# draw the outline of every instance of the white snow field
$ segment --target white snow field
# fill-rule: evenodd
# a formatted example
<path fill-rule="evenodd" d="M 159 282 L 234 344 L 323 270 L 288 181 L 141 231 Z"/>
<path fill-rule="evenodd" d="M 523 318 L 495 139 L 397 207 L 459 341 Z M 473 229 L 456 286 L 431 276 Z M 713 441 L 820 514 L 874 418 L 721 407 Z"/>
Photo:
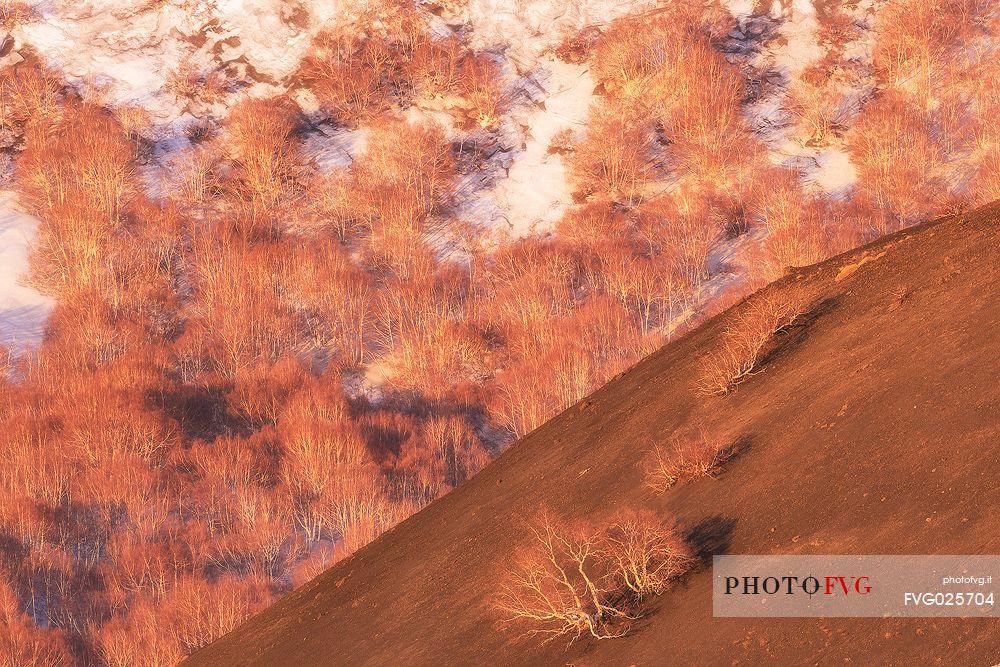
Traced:
<path fill-rule="evenodd" d="M 774 0 L 765 15 L 755 14 L 755 2 L 751 0 L 722 0 L 742 29 L 750 19 L 766 19 L 776 26 L 776 33 L 748 63 L 759 71 L 774 73 L 782 82 L 772 93 L 759 100 L 748 109 L 749 118 L 770 148 L 772 161 L 800 170 L 805 182 L 817 193 L 836 197 L 848 194 L 856 182 L 857 174 L 841 142 L 834 140 L 824 146 L 809 145 L 809 133 L 793 123 L 786 111 L 788 85 L 799 77 L 807 67 L 823 58 L 827 51 L 818 38 L 817 0 Z M 847 45 L 846 57 L 859 63 L 870 64 L 872 31 L 864 31 L 858 40 Z M 844 8 L 860 26 L 867 23 L 878 0 L 862 0 L 854 3 L 845 3 Z M 843 88 L 837 91 L 845 97 L 844 107 L 857 109 L 859 101 L 870 92 L 869 82 L 862 81 L 853 89 Z M 750 34 L 741 32 L 737 35 L 748 43 L 756 38 Z"/>
<path fill-rule="evenodd" d="M 42 0 L 31 3 L 39 16 L 13 30 L 14 52 L 30 46 L 75 86 L 111 105 L 139 105 L 149 112 L 153 125 L 149 137 L 155 142 L 151 163 L 143 168 L 150 194 L 157 197 L 173 186 L 177 158 L 192 147 L 184 131 L 191 123 L 222 120 L 235 100 L 245 96 L 268 96 L 287 92 L 288 81 L 316 34 L 332 22 L 350 22 L 365 0 Z M 471 0 L 465 6 L 449 5 L 441 16 L 431 18 L 433 33 L 443 36 L 457 30 L 468 36 L 472 47 L 489 52 L 503 65 L 511 106 L 494 138 L 498 149 L 482 171 L 462 177 L 456 214 L 502 238 L 547 233 L 574 202 L 562 156 L 548 151 L 553 137 L 563 129 L 583 130 L 596 87 L 586 64 L 566 64 L 551 53 L 564 37 L 589 26 L 603 26 L 620 17 L 665 5 L 664 0 Z M 810 147 L 807 134 L 790 120 L 785 110 L 788 83 L 825 53 L 817 38 L 817 0 L 776 0 L 769 5 L 755 0 L 719 0 L 737 19 L 736 39 L 749 46 L 746 66 L 776 75 L 783 83 L 747 109 L 750 120 L 770 149 L 773 162 L 797 168 L 816 191 L 834 196 L 849 192 L 857 177 L 841 141 Z M 10 195 L 2 196 L 0 238 L 0 343 L 21 345 L 39 340 L 51 302 L 16 281 L 26 266 L 26 253 L 36 222 L 15 209 Z M 346 169 L 365 148 L 368 129 L 349 130 L 320 123 L 304 143 L 305 156 L 321 171 Z M 172 74 L 185 71 L 220 73 L 225 77 L 225 91 L 211 102 L 178 96 L 171 84 Z M 760 35 L 744 29 L 749 22 L 770 21 L 777 33 L 761 46 L 752 44 Z M 408 118 L 431 118 L 453 131 L 449 117 L 439 109 L 411 109 Z M 870 45 L 865 38 L 848 47 L 854 59 L 870 59 Z M 849 5 L 859 21 L 864 21 L 875 0 L 863 0 Z M 306 113 L 311 112 L 308 91 L 292 90 Z M 867 91 L 844 91 L 857 97 Z"/>
<path fill-rule="evenodd" d="M 54 304 L 52 300 L 32 289 L 23 285 L 21 281 L 28 268 L 28 250 L 36 232 L 38 220 L 18 210 L 13 193 L 0 190 L 0 344 L 16 353 L 39 343 L 42 337 L 46 320 Z"/>
<path fill-rule="evenodd" d="M 182 129 L 197 119 L 223 117 L 236 97 L 284 93 L 286 81 L 308 49 L 310 41 L 326 24 L 350 21 L 364 1 L 216 0 L 46 0 L 34 3 L 40 18 L 14 30 L 15 48 L 29 44 L 66 77 L 89 91 L 99 90 L 112 104 L 136 104 L 148 109 L 153 120 L 157 163 L 168 164 L 170 152 L 189 148 Z M 466 6 L 452 7 L 433 26 L 441 36 L 465 25 L 473 47 L 497 53 L 511 79 L 511 98 L 517 100 L 501 131 L 502 154 L 478 183 L 466 183 L 470 197 L 459 209 L 472 220 L 515 236 L 547 230 L 564 213 L 571 200 L 561 157 L 547 153 L 552 135 L 565 128 L 582 128 L 595 88 L 586 66 L 567 64 L 546 53 L 567 35 L 588 26 L 603 26 L 617 18 L 664 5 L 653 0 L 470 0 Z M 856 177 L 842 146 L 810 147 L 785 117 L 780 89 L 748 110 L 771 148 L 774 161 L 799 168 L 821 190 L 832 195 L 848 191 Z M 825 52 L 816 40 L 817 12 L 813 0 L 774 0 L 765 15 L 777 25 L 778 37 L 769 41 L 749 65 L 779 73 L 787 83 Z M 229 94 L 209 103 L 179 99 L 169 84 L 170 75 L 185 66 L 199 72 L 220 71 L 227 76 Z M 348 166 L 365 142 L 325 127 L 306 146 L 322 170 Z M 761 3 L 754 0 L 721 0 L 742 27 L 748 19 L 759 19 Z M 874 0 L 861 0 L 853 10 L 860 16 L 867 12 Z M 859 57 L 865 57 L 865 45 L 858 45 Z"/>
<path fill-rule="evenodd" d="M 308 48 L 311 40 L 325 22 L 336 17 L 347 18 L 338 1 L 310 2 L 307 15 L 295 10 L 302 4 L 280 0 L 169 0 L 163 3 L 146 0 L 48 0 L 34 4 L 41 19 L 24 23 L 14 30 L 15 45 L 30 44 L 69 79 L 93 87 L 101 87 L 115 104 L 137 104 L 147 109 L 161 124 L 176 120 L 189 111 L 196 114 L 225 110 L 225 99 L 218 109 L 187 109 L 187 102 L 178 100 L 168 85 L 169 75 L 184 66 L 202 72 L 214 69 L 225 70 L 240 94 L 268 95 L 281 92 L 280 80 L 293 71 Z"/>

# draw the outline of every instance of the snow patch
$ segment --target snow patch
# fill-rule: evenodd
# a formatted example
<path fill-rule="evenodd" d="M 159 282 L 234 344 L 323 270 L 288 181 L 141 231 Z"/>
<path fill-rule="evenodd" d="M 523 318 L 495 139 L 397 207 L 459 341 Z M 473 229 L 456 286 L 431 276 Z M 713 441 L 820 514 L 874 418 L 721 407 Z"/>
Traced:
<path fill-rule="evenodd" d="M 186 112 L 190 101 L 178 98 L 168 85 L 170 74 L 188 65 L 196 71 L 220 70 L 226 72 L 228 99 L 217 107 L 224 111 L 239 96 L 266 96 L 283 92 L 282 82 L 296 67 L 323 23 L 344 12 L 339 2 L 299 3 L 282 0 L 171 0 L 161 3 L 144 0 L 92 0 L 88 2 L 50 2 L 37 6 L 41 19 L 18 26 L 13 33 L 16 48 L 29 44 L 70 81 L 87 89 L 101 89 L 112 104 L 137 104 L 146 108 L 157 122 L 168 123 Z"/>
<path fill-rule="evenodd" d="M 303 143 L 303 153 L 306 159 L 314 164 L 322 172 L 328 172 L 349 167 L 358 156 L 365 151 L 367 144 L 368 130 L 362 129 L 351 130 L 340 128 L 334 129 L 327 125 L 323 125 L 318 128 L 316 132 L 311 132 Z"/>
<path fill-rule="evenodd" d="M 818 40 L 819 22 L 814 0 L 774 1 L 766 15 L 755 15 L 755 3 L 749 0 L 726 0 L 725 4 L 742 27 L 751 20 L 770 21 L 776 26 L 775 34 L 747 64 L 764 74 L 773 83 L 777 83 L 772 93 L 760 99 L 747 109 L 749 120 L 770 149 L 772 162 L 800 170 L 807 185 L 825 195 L 842 196 L 849 192 L 857 180 L 857 173 L 842 145 L 820 146 L 810 145 L 808 134 L 795 124 L 785 108 L 789 86 L 811 65 L 825 56 L 826 49 Z M 753 53 L 755 37 L 737 31 L 735 38 L 744 43 L 745 52 Z M 864 13 L 867 7 L 855 7 L 855 12 Z M 839 91 L 852 96 L 857 91 Z"/>
<path fill-rule="evenodd" d="M 819 25 L 813 0 L 793 0 L 780 28 L 780 35 L 785 39 L 785 46 L 775 53 L 774 66 L 790 80 L 798 78 L 808 65 L 823 57 L 825 50 L 817 41 L 817 32 Z"/>
<path fill-rule="evenodd" d="M 547 231 L 561 218 L 573 201 L 565 164 L 560 156 L 549 151 L 553 136 L 565 129 L 578 130 L 582 128 L 592 99 L 595 85 L 587 67 L 546 58 L 522 85 L 536 87 L 531 96 L 541 100 L 537 103 L 529 103 L 517 113 L 511 114 L 514 122 L 507 128 L 514 136 L 515 147 L 505 169 L 506 175 L 492 186 L 473 194 L 462 206 L 459 214 L 478 223 L 501 228 L 514 238 Z"/>
<path fill-rule="evenodd" d="M 847 152 L 840 148 L 831 147 L 816 155 L 815 159 L 817 168 L 809 175 L 808 179 L 823 191 L 834 196 L 846 196 L 854 186 L 858 178 L 857 172 Z"/>
<path fill-rule="evenodd" d="M 651 0 L 470 0 L 466 17 L 473 25 L 472 41 L 477 48 L 489 49 L 503 44 L 507 56 L 532 66 L 543 52 L 559 43 L 568 35 L 592 25 L 604 25 L 620 17 L 655 8 L 662 3 Z"/>
<path fill-rule="evenodd" d="M 0 345 L 6 346 L 16 353 L 41 342 L 47 317 L 55 304 L 53 300 L 24 285 L 20 281 L 28 269 L 28 252 L 37 232 L 39 220 L 17 209 L 14 193 L 0 190 Z"/>

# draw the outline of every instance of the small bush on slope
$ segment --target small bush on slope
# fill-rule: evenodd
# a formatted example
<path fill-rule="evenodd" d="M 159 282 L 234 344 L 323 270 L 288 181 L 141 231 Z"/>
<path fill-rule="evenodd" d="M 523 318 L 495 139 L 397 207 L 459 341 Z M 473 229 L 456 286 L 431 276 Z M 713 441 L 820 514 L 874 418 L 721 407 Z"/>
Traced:
<path fill-rule="evenodd" d="M 765 295 L 759 295 L 734 312 L 714 349 L 703 357 L 701 375 L 696 385 L 698 392 L 705 395 L 719 395 L 726 394 L 752 374 L 766 354 L 775 335 L 782 332 L 807 311 L 807 302 L 804 294 L 796 289 L 786 293 L 772 290 Z"/>
<path fill-rule="evenodd" d="M 644 465 L 646 477 L 646 486 L 655 492 L 660 493 L 685 480 L 714 475 L 719 469 L 734 453 L 732 448 L 724 448 L 702 431 L 694 436 L 675 436 L 670 444 L 666 446 L 656 445 L 646 458 Z"/>
<path fill-rule="evenodd" d="M 662 593 L 671 581 L 688 570 L 694 563 L 693 555 L 674 522 L 662 520 L 650 511 L 626 510 L 613 519 L 605 534 L 604 540 L 606 557 L 610 558 L 615 567 L 615 574 L 628 590 L 639 598 Z"/>
<path fill-rule="evenodd" d="M 688 570 L 695 563 L 675 524 L 660 519 L 650 512 L 626 510 L 602 527 L 566 526 L 544 508 L 536 523 L 529 528 L 530 544 L 519 553 L 514 567 L 508 572 L 493 606 L 507 622 L 519 622 L 528 626 L 527 635 L 548 635 L 546 642 L 564 635 L 573 641 L 586 634 L 598 640 L 624 636 L 635 617 L 629 612 L 634 601 L 663 591 L 670 581 Z"/>

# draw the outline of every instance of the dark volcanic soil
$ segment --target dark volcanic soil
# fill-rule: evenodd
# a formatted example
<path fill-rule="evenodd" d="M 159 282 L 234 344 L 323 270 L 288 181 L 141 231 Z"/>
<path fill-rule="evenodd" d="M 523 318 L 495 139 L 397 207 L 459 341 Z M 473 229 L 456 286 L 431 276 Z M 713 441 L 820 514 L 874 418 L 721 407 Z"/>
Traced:
<path fill-rule="evenodd" d="M 544 502 L 568 518 L 603 517 L 629 503 L 679 516 L 702 553 L 1000 554 L 1000 472 L 996 464 L 1000 450 L 1000 206 L 975 213 L 930 223 L 818 266 L 797 270 L 768 290 L 805 284 L 826 306 L 750 379 L 729 396 L 704 398 L 691 391 L 699 354 L 710 349 L 721 328 L 725 314 L 655 354 L 516 444 L 472 481 L 438 501 L 189 660 L 186 665 L 536 665 L 540 664 L 639 665 L 991 665 L 1000 661 L 1000 621 L 949 619 L 712 619 L 709 567 L 703 567 L 670 592 L 651 600 L 629 636 L 614 640 L 540 643 L 499 627 L 485 603 L 507 558 L 525 539 L 517 526 Z M 749 442 L 749 450 L 728 463 L 718 479 L 702 478 L 656 497 L 643 487 L 640 461 L 653 443 L 698 422 L 724 440 Z M 885 252 L 838 282 L 844 267 Z"/>

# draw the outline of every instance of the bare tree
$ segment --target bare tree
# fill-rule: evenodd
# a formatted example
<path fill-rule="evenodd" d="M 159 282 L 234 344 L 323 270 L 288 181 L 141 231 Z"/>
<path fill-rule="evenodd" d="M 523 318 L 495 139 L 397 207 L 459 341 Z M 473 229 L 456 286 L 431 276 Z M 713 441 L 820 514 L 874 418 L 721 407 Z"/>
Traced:
<path fill-rule="evenodd" d="M 673 521 L 661 519 L 650 511 L 627 510 L 613 519 L 607 531 L 605 539 L 607 556 L 617 567 L 616 573 L 622 580 L 626 588 L 640 598 L 662 593 L 670 581 L 681 575 L 692 567 L 695 561 L 691 552 Z"/>
<path fill-rule="evenodd" d="M 887 232 L 931 215 L 934 211 L 934 201 L 942 190 L 941 173 L 942 155 L 926 114 L 908 104 L 905 98 L 889 90 L 865 108 L 848 137 L 848 150 L 858 171 L 860 192 L 886 219 Z"/>
<path fill-rule="evenodd" d="M 574 640 L 585 634 L 601 639 L 623 636 L 628 628 L 620 623 L 631 618 L 612 605 L 610 600 L 615 588 L 614 580 L 601 564 L 600 534 L 567 529 L 557 523 L 549 513 L 544 511 L 538 522 L 529 528 L 532 544 L 522 552 L 514 569 L 508 573 L 494 604 L 507 620 L 526 622 L 529 634 L 547 634 L 550 640 L 562 636 L 570 636 Z"/>

